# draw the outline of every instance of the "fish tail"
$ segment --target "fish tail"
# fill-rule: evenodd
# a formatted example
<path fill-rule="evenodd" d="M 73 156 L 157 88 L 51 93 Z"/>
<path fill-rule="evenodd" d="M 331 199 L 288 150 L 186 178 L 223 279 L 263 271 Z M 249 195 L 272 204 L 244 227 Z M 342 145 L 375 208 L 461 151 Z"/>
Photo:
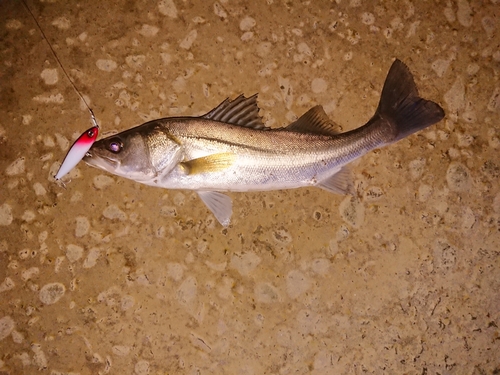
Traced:
<path fill-rule="evenodd" d="M 392 135 L 387 143 L 393 143 L 425 128 L 443 119 L 445 114 L 442 108 L 436 103 L 419 97 L 418 91 L 411 73 L 406 65 L 397 58 L 392 65 L 387 76 L 382 92 L 380 102 L 374 118 L 378 117 L 382 119 L 387 120 L 391 123 Z"/>

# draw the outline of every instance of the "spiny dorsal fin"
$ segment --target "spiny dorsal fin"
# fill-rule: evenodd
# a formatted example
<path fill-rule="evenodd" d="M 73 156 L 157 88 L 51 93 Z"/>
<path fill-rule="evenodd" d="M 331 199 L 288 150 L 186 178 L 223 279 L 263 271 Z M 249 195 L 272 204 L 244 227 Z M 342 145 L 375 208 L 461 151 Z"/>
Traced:
<path fill-rule="evenodd" d="M 259 108 L 257 102 L 257 93 L 247 99 L 243 94 L 232 100 L 226 99 L 216 107 L 206 114 L 200 117 L 212 120 L 255 129 L 269 130 L 270 129 L 263 124 L 262 119 L 259 115 Z"/>
<path fill-rule="evenodd" d="M 341 130 L 339 126 L 329 119 L 324 110 L 322 106 L 319 105 L 312 108 L 303 115 L 297 120 L 284 128 L 287 130 L 302 133 L 313 133 L 321 135 L 326 135 L 330 136 L 338 134 Z"/>

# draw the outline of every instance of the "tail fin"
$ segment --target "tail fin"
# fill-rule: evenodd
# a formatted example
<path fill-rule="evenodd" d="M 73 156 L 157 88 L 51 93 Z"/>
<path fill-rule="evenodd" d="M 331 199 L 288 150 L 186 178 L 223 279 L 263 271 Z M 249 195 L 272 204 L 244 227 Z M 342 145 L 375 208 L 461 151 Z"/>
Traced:
<path fill-rule="evenodd" d="M 395 129 L 393 143 L 401 139 L 425 128 L 443 119 L 444 115 L 443 109 L 436 103 L 420 98 L 411 73 L 406 65 L 396 58 L 390 69 L 383 88 L 379 105 L 375 115 L 390 121 Z"/>

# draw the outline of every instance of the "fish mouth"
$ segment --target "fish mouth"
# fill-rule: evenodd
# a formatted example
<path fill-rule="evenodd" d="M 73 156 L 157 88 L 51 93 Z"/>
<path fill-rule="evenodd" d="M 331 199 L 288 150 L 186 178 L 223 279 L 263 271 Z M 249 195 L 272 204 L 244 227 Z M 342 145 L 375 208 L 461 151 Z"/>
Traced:
<path fill-rule="evenodd" d="M 108 157 L 104 156 L 98 155 L 89 150 L 85 155 L 83 159 L 84 162 L 89 165 L 112 173 L 117 170 L 119 166 L 119 162 Z"/>

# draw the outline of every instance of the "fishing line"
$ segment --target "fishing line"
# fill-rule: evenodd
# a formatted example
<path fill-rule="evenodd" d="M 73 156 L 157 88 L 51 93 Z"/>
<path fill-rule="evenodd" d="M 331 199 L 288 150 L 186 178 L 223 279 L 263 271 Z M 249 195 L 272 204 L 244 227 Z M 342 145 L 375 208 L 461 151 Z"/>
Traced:
<path fill-rule="evenodd" d="M 65 69 L 52 46 L 34 15 L 28 6 L 25 0 L 21 0 L 24 6 L 29 13 L 33 19 L 39 30 L 43 38 L 46 42 L 50 49 L 54 57 L 57 62 L 74 89 L 84 103 L 88 109 L 94 126 L 99 127 L 94 114 L 92 110 L 87 102 L 76 86 L 73 81 L 68 74 Z"/>

